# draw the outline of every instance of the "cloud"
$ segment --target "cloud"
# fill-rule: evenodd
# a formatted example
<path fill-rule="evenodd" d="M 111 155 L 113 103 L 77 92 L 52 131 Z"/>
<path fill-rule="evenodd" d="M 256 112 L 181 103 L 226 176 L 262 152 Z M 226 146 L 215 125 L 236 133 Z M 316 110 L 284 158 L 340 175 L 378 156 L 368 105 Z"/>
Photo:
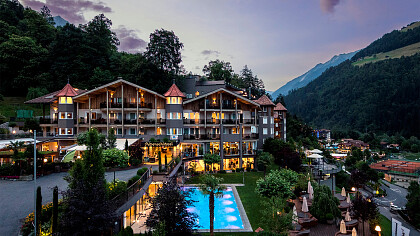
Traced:
<path fill-rule="evenodd" d="M 320 5 L 323 12 L 328 13 L 333 13 L 334 11 L 334 7 L 339 4 L 340 0 L 320 0 Z"/>
<path fill-rule="evenodd" d="M 76 24 L 83 24 L 87 22 L 84 17 L 83 12 L 88 11 L 94 11 L 100 13 L 107 13 L 112 12 L 111 8 L 107 6 L 102 2 L 95 2 L 87 0 L 46 0 L 46 3 L 36 0 L 21 0 L 22 4 L 31 8 L 38 11 L 45 5 L 51 10 L 51 15 L 59 15 L 63 18 L 71 23 Z"/>
<path fill-rule="evenodd" d="M 114 30 L 112 30 L 116 33 L 118 38 L 119 38 L 120 42 L 119 50 L 132 53 L 136 53 L 141 52 L 145 50 L 147 45 L 146 41 L 145 41 L 138 36 L 137 31 L 130 29 L 128 29 L 124 26 L 120 25 Z"/>
<path fill-rule="evenodd" d="M 220 55 L 220 52 L 215 50 L 203 50 L 201 53 L 202 55 L 209 56 L 213 55 L 217 57 Z"/>

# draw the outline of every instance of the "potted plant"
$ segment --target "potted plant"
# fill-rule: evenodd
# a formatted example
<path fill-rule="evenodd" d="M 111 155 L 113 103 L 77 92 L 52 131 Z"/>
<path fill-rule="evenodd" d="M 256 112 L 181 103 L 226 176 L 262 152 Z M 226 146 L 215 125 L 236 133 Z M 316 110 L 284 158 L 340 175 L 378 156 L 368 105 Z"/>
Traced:
<path fill-rule="evenodd" d="M 332 225 L 334 222 L 334 218 L 333 214 L 329 213 L 328 212 L 325 216 L 325 218 L 328 224 Z"/>

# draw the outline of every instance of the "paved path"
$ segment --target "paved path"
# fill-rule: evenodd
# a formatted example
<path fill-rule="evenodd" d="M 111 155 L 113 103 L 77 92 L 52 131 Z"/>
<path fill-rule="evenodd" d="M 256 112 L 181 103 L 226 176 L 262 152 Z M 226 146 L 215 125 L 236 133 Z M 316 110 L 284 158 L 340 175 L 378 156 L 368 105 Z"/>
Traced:
<path fill-rule="evenodd" d="M 34 181 L 12 181 L 0 180 L 0 236 L 7 235 L 18 235 L 21 224 L 20 220 L 24 218 L 34 210 Z M 62 178 L 68 174 L 63 172 L 61 173 L 56 173 L 37 179 L 37 185 L 41 187 L 43 202 L 45 204 L 52 201 L 53 193 L 52 192 L 53 187 L 58 186 L 59 192 L 66 190 L 68 183 Z M 127 181 L 129 179 L 134 176 L 139 168 L 115 172 L 116 179 Z M 114 172 L 106 172 L 106 178 L 109 182 L 113 180 L 114 176 Z"/>

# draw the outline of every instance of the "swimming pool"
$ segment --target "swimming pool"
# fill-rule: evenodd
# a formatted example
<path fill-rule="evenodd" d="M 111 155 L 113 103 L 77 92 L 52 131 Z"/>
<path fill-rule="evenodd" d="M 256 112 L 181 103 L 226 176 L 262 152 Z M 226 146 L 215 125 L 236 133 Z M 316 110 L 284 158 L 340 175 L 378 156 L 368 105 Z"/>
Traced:
<path fill-rule="evenodd" d="M 215 198 L 214 221 L 214 229 L 244 229 L 244 227 L 233 192 L 231 187 L 229 187 L 223 192 L 223 196 L 219 198 Z M 194 213 L 198 214 L 198 221 L 197 219 L 199 225 L 198 229 L 210 229 L 209 197 L 208 195 L 203 195 L 201 191 L 196 187 L 184 187 L 191 190 L 191 199 L 197 201 L 191 206 L 187 210 Z"/>

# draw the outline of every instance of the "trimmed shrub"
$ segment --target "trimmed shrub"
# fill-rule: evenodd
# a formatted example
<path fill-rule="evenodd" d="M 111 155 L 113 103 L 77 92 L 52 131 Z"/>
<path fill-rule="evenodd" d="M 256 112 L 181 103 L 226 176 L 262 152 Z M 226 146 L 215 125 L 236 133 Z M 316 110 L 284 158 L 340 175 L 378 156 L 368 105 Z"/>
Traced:
<path fill-rule="evenodd" d="M 123 181 L 116 179 L 114 184 L 114 181 L 110 182 L 107 183 L 107 188 L 110 200 L 122 193 L 126 191 L 127 189 L 127 183 L 124 181 Z M 135 182 L 134 180 L 133 184 Z"/>
<path fill-rule="evenodd" d="M 146 167 L 144 167 L 142 168 L 137 171 L 137 175 L 140 176 L 141 176 L 149 169 Z"/>
<path fill-rule="evenodd" d="M 135 176 L 128 180 L 127 185 L 127 187 L 129 187 L 141 178 L 141 176 L 135 175 Z"/>
<path fill-rule="evenodd" d="M 104 162 L 104 166 L 107 167 L 127 167 L 128 165 L 129 155 L 124 151 L 120 150 L 116 148 L 112 148 L 114 149 L 108 149 L 103 151 Z"/>

